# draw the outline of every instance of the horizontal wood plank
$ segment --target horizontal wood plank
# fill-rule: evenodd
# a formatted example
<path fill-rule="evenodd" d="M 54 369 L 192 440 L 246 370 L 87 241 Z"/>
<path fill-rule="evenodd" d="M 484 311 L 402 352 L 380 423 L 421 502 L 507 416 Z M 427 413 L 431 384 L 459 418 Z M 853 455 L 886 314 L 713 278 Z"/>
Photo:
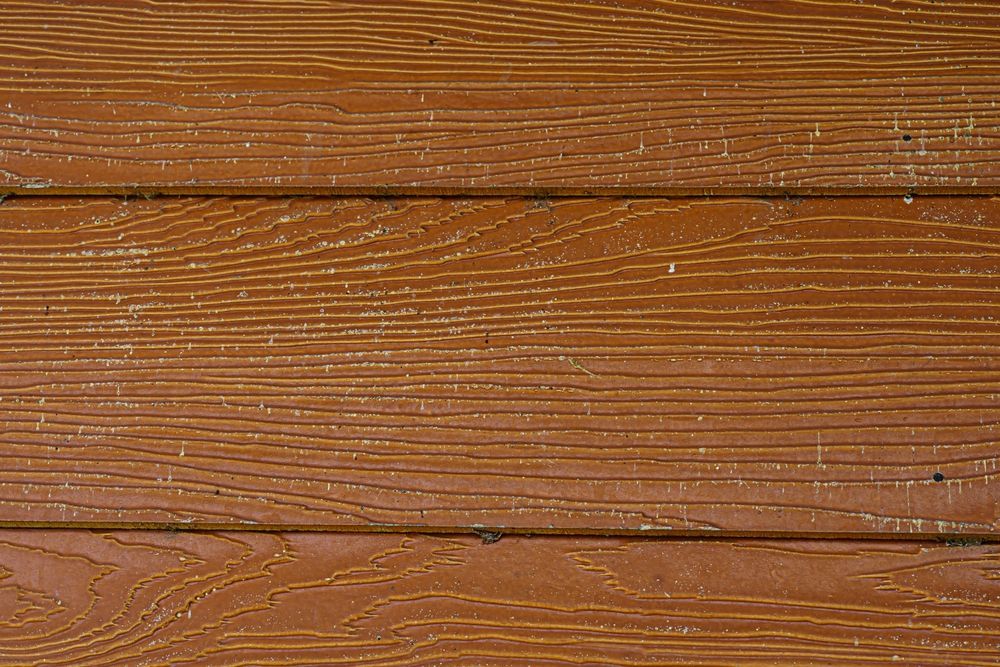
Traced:
<path fill-rule="evenodd" d="M 31 667 L 38 665 L 113 666 L 220 665 L 567 665 L 996 665 L 1000 663 L 1000 549 L 997 545 L 953 547 L 922 542 L 661 540 L 507 536 L 489 545 L 474 537 L 380 534 L 116 532 L 5 530 L 0 537 L 0 665 Z"/>
<path fill-rule="evenodd" d="M 915 0 L 855 0 L 570 1 L 357 3 L 293 0 L 212 3 L 75 0 L 71 2 L 13 1 L 0 5 L 0 191 L 85 192 L 135 189 L 180 192 L 391 192 L 522 191 L 669 193 L 859 190 L 996 191 L 1000 181 L 1000 16 L 994 1 L 932 3 Z"/>
<path fill-rule="evenodd" d="M 545 199 L 175 198 L 143 199 L 33 197 L 7 200 L 0 210 L 0 515 L 7 525 L 28 522 L 356 527 L 464 527 L 482 525 L 529 531 L 685 530 L 784 533 L 993 533 L 997 531 L 1000 382 L 1000 200 L 983 198 L 685 199 Z"/>

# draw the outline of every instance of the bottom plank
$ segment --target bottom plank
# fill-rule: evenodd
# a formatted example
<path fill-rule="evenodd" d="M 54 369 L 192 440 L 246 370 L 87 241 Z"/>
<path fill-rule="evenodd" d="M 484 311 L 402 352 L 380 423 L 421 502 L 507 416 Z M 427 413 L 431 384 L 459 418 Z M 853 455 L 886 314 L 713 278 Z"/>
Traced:
<path fill-rule="evenodd" d="M 1000 545 L 957 546 L 926 542 L 714 540 L 507 536 L 491 544 L 474 536 L 372 534 L 38 530 L 0 531 L 0 665 L 356 665 L 590 665 L 871 664 L 895 660 L 908 665 L 1000 665 Z"/>

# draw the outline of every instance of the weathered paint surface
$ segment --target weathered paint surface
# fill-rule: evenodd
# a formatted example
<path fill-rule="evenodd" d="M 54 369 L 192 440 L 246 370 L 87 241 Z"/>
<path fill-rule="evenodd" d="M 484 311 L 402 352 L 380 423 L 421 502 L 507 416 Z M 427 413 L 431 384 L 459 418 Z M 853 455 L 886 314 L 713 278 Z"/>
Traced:
<path fill-rule="evenodd" d="M 0 541 L 0 665 L 149 666 L 189 664 L 223 666 L 264 665 L 569 665 L 995 665 L 1000 663 L 1000 547 L 898 542 L 767 540 L 643 540 L 610 538 L 505 536 L 491 545 L 471 537 L 381 534 L 111 532 L 7 530 Z"/>
<path fill-rule="evenodd" d="M 685 199 L 557 199 L 163 198 L 147 200 L 14 198 L 0 206 L 0 400 L 4 464 L 0 469 L 0 503 L 4 522 L 192 523 L 202 525 L 453 528 L 479 525 L 529 531 L 667 530 L 865 534 L 993 533 L 998 527 L 999 290 L 1000 200 L 983 198 Z"/>
<path fill-rule="evenodd" d="M 993 1 L 965 2 L 806 0 L 667 2 L 648 0 L 363 3 L 292 0 L 265 3 L 108 1 L 6 2 L 0 6 L 0 190 L 102 192 L 134 189 L 233 193 L 241 189 L 286 194 L 295 188 L 321 192 L 489 192 L 628 190 L 633 193 L 876 191 L 995 191 L 1000 182 L 1000 15 Z"/>
<path fill-rule="evenodd" d="M 997 428 L 1000 418 L 1000 15 L 995 2 L 899 0 L 536 0 L 440 2 L 31 0 L 0 3 L 0 666 L 535 665 L 1000 665 Z"/>

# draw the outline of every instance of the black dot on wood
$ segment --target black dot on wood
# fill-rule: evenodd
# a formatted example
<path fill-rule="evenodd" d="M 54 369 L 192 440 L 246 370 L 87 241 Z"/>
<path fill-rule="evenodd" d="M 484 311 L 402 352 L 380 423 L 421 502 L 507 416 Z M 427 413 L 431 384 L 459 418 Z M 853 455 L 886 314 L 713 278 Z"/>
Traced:
<path fill-rule="evenodd" d="M 940 472 L 935 472 L 932 477 L 935 482 L 940 482 L 944 480 L 945 476 Z"/>

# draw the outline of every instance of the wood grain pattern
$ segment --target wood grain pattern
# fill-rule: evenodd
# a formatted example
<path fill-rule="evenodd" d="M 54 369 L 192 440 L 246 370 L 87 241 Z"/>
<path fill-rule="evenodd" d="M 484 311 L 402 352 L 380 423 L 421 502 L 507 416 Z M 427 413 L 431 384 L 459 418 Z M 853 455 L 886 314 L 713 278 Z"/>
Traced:
<path fill-rule="evenodd" d="M 11 530 L 0 532 L 0 665 L 148 666 L 197 665 L 622 665 L 1000 665 L 1000 546 L 950 547 L 921 542 L 657 540 L 509 536 L 487 546 L 475 538 L 387 534 L 116 532 Z"/>
<path fill-rule="evenodd" d="M 13 1 L 0 4 L 0 188 L 7 191 L 92 192 L 135 189 L 181 192 L 373 192 L 622 191 L 651 194 L 744 191 L 904 190 L 996 192 L 1000 181 L 1000 15 L 993 1 L 837 0 L 569 1 L 372 3 L 293 0 L 211 3 L 67 0 L 60 2 Z"/>
<path fill-rule="evenodd" d="M 34 198 L 9 199 L 0 208 L 0 506 L 4 522 L 199 523 L 204 525 L 447 528 L 480 524 L 527 531 L 705 530 L 825 533 L 994 533 L 998 528 L 1000 241 L 1000 200 L 983 198 L 687 199 L 552 199 L 162 198 L 153 200 Z"/>

